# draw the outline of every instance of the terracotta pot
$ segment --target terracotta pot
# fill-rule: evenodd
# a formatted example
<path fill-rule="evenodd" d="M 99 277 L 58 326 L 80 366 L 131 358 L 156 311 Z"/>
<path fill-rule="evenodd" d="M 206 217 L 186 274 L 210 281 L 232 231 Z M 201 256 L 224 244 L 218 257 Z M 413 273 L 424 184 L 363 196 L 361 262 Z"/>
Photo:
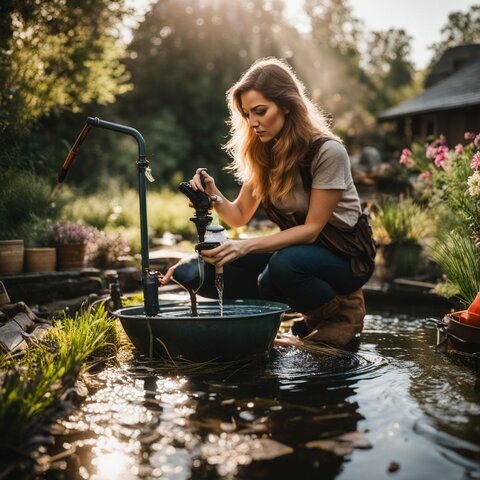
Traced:
<path fill-rule="evenodd" d="M 25 272 L 50 272 L 55 270 L 56 262 L 56 248 L 27 248 L 24 250 L 25 254 L 24 262 L 25 264 Z"/>
<path fill-rule="evenodd" d="M 22 272 L 23 268 L 24 254 L 24 245 L 23 240 L 4 240 L 0 242 L 0 274 L 16 274 Z"/>
<path fill-rule="evenodd" d="M 84 266 L 84 261 L 86 248 L 86 244 L 66 244 L 64 245 L 57 245 L 56 249 L 57 255 L 57 269 L 62 271 L 69 270 L 73 270 L 80 269 Z"/>

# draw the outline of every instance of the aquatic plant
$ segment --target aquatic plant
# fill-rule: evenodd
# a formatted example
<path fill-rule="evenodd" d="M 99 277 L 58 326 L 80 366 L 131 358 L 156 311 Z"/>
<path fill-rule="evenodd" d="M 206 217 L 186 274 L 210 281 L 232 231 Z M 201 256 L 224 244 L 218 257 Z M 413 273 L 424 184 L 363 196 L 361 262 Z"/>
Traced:
<path fill-rule="evenodd" d="M 0 390 L 0 451 L 5 452 L 5 457 L 0 454 L 0 463 L 11 462 L 12 449 L 21 447 L 45 422 L 61 405 L 66 393 L 72 388 L 79 375 L 91 365 L 114 354 L 119 344 L 116 321 L 109 316 L 103 305 L 96 310 L 89 309 L 78 314 L 74 317 L 57 318 L 45 338 L 34 348 L 28 348 L 20 359 L 5 355 L 0 356 L 0 370 L 2 374 Z"/>

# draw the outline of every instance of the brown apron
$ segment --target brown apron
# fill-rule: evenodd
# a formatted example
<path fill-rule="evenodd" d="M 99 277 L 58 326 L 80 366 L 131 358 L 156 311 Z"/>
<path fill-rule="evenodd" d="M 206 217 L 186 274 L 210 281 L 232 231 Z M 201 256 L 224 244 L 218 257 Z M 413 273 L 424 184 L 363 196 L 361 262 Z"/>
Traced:
<path fill-rule="evenodd" d="M 326 224 L 315 242 L 333 252 L 342 256 L 346 256 L 350 258 L 352 271 L 354 276 L 362 276 L 372 271 L 375 264 L 376 246 L 372 236 L 372 232 L 366 213 L 362 213 L 354 227 L 341 228 L 335 227 L 330 222 Z M 268 217 L 283 230 L 305 223 L 305 215 L 295 214 L 290 218 L 280 212 L 267 198 L 262 203 Z M 314 141 L 304 159 L 300 164 L 300 173 L 305 190 L 309 191 L 312 185 L 311 164 L 315 155 L 328 138 L 323 137 Z"/>

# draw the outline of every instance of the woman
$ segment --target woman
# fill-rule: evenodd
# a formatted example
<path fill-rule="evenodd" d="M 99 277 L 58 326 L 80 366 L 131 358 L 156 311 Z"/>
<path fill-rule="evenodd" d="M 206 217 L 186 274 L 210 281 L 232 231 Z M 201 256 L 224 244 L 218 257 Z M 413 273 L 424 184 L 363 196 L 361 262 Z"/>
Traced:
<path fill-rule="evenodd" d="M 193 189 L 204 191 L 209 195 L 219 216 L 232 227 L 239 227 L 248 223 L 261 203 L 270 218 L 281 228 L 280 232 L 265 236 L 227 242 L 217 248 L 201 253 L 207 265 L 204 284 L 198 293 L 208 297 L 216 297 L 213 280 L 215 268 L 224 267 L 225 289 L 223 298 L 258 298 L 282 301 L 304 315 L 307 338 L 343 348 L 362 330 L 365 311 L 361 288 L 372 274 L 375 251 L 368 223 L 362 214 L 358 194 L 352 180 L 349 157 L 339 138 L 332 133 L 325 118 L 305 95 L 303 86 L 287 64 L 275 58 L 267 58 L 256 61 L 227 93 L 230 115 L 231 136 L 225 148 L 233 158 L 230 168 L 242 185 L 238 197 L 232 202 L 223 195 L 210 175 L 199 167 L 190 183 Z M 198 282 L 192 262 L 173 266 L 161 281 L 165 285 L 173 274 L 177 280 L 194 289 Z M 201 175 L 205 183 L 205 189 L 201 183 Z"/>

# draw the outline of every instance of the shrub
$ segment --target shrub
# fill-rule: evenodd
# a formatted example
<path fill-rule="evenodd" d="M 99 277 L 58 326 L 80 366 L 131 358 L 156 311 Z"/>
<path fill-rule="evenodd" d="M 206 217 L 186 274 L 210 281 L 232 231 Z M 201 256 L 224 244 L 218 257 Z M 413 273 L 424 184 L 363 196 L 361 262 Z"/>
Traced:
<path fill-rule="evenodd" d="M 93 267 L 103 269 L 111 267 L 115 267 L 119 257 L 128 254 L 130 250 L 128 243 L 124 237 L 119 233 L 108 233 L 101 231 L 97 231 L 91 245 L 87 252 L 87 262 L 91 264 Z"/>
<path fill-rule="evenodd" d="M 32 172 L 9 170 L 5 172 L 2 172 L 0 194 L 0 239 L 22 239 L 28 237 L 32 224 L 34 220 L 43 220 L 56 218 L 57 212 L 55 206 L 49 200 L 51 189 L 48 183 L 45 179 L 35 176 Z"/>

